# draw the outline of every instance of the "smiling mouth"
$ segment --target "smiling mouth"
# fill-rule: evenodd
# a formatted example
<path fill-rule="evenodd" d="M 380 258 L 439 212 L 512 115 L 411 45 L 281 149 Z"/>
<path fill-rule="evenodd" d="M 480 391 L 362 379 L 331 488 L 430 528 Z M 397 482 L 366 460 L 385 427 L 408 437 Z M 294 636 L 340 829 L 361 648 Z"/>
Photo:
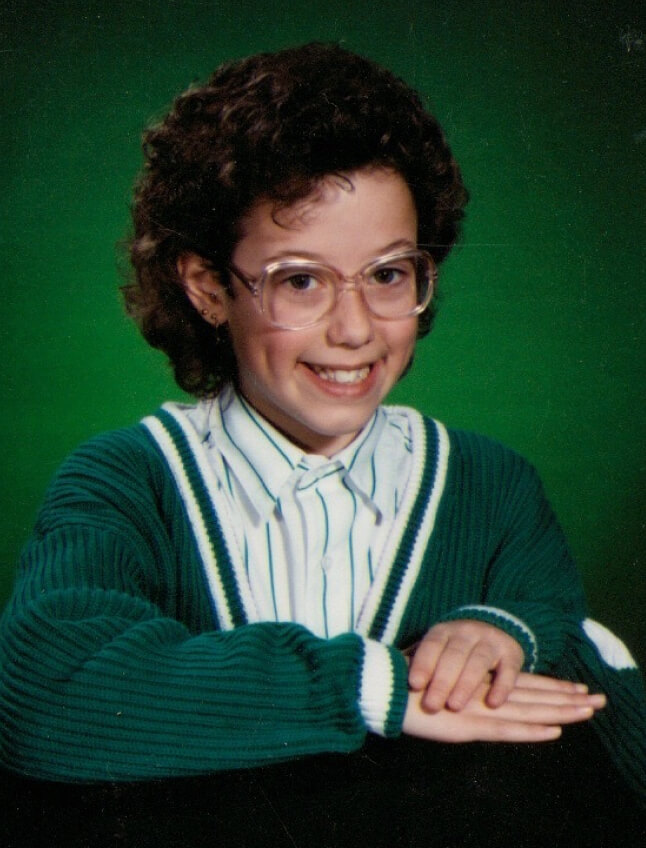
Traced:
<path fill-rule="evenodd" d="M 330 382 L 348 384 L 361 382 L 367 378 L 371 370 L 371 366 L 365 366 L 361 368 L 353 369 L 338 369 L 309 365 L 310 369 L 319 377 L 324 380 Z"/>

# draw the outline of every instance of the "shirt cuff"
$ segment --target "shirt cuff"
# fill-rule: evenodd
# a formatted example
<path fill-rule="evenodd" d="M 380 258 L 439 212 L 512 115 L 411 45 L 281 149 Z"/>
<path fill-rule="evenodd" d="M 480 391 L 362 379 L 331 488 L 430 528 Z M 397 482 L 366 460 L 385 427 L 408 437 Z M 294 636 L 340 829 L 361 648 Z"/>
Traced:
<path fill-rule="evenodd" d="M 369 731 L 382 736 L 395 736 L 400 734 L 407 700 L 407 667 L 405 659 L 400 652 L 374 640 L 365 639 L 364 644 L 364 655 L 359 702 L 360 712 Z"/>

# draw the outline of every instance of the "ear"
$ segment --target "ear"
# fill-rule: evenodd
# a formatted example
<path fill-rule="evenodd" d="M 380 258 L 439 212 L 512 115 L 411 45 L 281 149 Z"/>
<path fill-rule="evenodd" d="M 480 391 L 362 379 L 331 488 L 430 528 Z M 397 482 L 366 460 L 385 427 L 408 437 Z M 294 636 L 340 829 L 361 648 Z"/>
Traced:
<path fill-rule="evenodd" d="M 207 322 L 216 326 L 227 322 L 227 304 L 229 297 L 222 284 L 217 273 L 213 270 L 203 258 L 194 253 L 184 253 L 177 259 L 177 269 L 180 279 L 190 301 Z"/>

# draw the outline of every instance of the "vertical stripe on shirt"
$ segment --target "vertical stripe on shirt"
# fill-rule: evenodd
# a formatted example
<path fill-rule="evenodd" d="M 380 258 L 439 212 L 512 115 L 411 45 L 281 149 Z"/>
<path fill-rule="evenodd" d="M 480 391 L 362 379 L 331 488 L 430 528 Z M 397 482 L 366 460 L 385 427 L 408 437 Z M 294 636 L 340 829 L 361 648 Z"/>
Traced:
<path fill-rule="evenodd" d="M 331 458 L 304 453 L 274 428 L 230 388 L 211 401 L 205 401 L 185 411 L 198 435 L 202 435 L 206 451 L 216 475 L 224 473 L 224 493 L 243 539 L 244 567 L 260 620 L 289 620 L 299 622 L 318 635 L 331 636 L 354 629 L 381 562 L 410 476 L 411 463 L 410 442 L 412 437 L 406 409 L 379 407 L 362 432 L 346 448 Z"/>

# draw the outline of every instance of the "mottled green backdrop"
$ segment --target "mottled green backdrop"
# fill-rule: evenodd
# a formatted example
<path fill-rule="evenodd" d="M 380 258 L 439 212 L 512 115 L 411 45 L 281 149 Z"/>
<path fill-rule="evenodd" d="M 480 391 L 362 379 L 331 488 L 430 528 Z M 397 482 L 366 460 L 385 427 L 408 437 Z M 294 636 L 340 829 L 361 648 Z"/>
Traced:
<path fill-rule="evenodd" d="M 147 349 L 120 311 L 115 245 L 127 229 L 129 188 L 139 165 L 139 135 L 176 93 L 226 59 L 312 39 L 335 40 L 385 63 L 424 92 L 446 129 L 472 194 L 465 237 L 443 271 L 441 311 L 434 332 L 419 348 L 415 369 L 393 395 L 451 424 L 487 432 L 521 451 L 538 466 L 583 571 L 593 613 L 621 633 L 642 661 L 646 660 L 644 613 L 646 606 L 645 458 L 644 441 L 646 346 L 645 292 L 646 118 L 646 18 L 642 3 L 570 0 L 566 3 L 409 0 L 405 2 L 206 0 L 44 2 L 0 0 L 1 118 L 0 196 L 2 272 L 1 372 L 2 508 L 0 604 L 9 592 L 16 555 L 32 523 L 44 487 L 65 454 L 94 432 L 133 422 L 166 399 L 178 396 L 161 356 Z"/>

